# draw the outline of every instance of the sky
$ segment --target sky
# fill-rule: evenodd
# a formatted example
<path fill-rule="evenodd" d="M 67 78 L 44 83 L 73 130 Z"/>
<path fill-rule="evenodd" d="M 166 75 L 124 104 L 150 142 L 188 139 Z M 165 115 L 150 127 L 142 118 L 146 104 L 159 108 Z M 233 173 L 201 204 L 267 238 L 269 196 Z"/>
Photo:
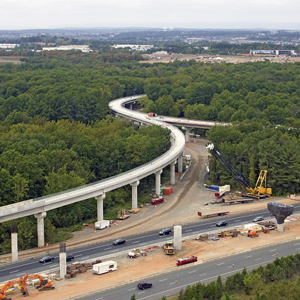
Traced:
<path fill-rule="evenodd" d="M 294 0 L 170 0 L 0 0 L 0 30 L 31 29 L 42 29 L 82 27 L 153 27 L 157 28 L 162 27 L 240 29 L 255 29 L 259 28 L 274 29 L 300 29 L 300 0 Z"/>

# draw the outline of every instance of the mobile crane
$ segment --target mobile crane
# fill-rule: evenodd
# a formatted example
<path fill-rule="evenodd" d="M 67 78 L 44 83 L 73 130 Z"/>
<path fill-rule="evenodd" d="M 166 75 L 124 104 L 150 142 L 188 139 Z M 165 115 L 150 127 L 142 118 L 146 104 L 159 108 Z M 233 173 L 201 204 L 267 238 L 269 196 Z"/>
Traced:
<path fill-rule="evenodd" d="M 209 143 L 206 147 L 223 166 L 223 167 L 231 173 L 235 179 L 241 183 L 246 189 L 249 193 L 245 194 L 242 194 L 242 196 L 259 199 L 264 198 L 270 197 L 272 193 L 272 189 L 271 188 L 267 188 L 266 183 L 267 170 L 260 170 L 260 173 L 255 186 L 254 188 L 250 187 L 248 180 L 244 177 L 242 173 L 238 172 L 234 166 L 224 157 L 223 157 L 213 143 Z"/>

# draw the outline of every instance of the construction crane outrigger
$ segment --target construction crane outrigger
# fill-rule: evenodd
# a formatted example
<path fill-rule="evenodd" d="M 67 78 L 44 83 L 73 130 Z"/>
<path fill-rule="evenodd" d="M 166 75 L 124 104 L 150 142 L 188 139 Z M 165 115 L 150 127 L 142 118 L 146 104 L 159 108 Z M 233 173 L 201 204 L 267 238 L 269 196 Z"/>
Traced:
<path fill-rule="evenodd" d="M 220 154 L 220 152 L 216 148 L 213 143 L 211 143 L 206 146 L 207 150 L 208 148 L 214 156 L 223 166 L 227 170 L 233 175 L 233 177 L 243 185 L 249 193 L 245 194 L 242 194 L 242 196 L 260 199 L 269 197 L 272 193 L 272 189 L 271 188 L 267 188 L 266 183 L 267 170 L 260 170 L 260 173 L 256 182 L 256 184 L 254 188 L 250 187 L 248 180 L 244 177 L 242 173 L 238 172 L 234 166 L 224 157 Z"/>

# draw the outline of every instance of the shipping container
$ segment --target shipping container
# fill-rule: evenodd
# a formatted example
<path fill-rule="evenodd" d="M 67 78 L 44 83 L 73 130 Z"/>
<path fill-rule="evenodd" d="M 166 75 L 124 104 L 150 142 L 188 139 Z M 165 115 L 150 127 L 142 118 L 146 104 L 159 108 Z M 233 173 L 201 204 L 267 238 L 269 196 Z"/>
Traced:
<path fill-rule="evenodd" d="M 166 187 L 164 190 L 164 195 L 169 195 L 173 193 L 173 188 L 171 187 Z"/>

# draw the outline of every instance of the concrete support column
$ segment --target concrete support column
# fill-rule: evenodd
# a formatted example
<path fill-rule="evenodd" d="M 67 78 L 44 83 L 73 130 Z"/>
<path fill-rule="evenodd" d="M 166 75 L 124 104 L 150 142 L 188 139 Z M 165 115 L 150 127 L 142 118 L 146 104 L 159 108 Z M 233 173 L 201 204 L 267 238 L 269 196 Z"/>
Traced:
<path fill-rule="evenodd" d="M 129 109 L 132 110 L 133 110 L 133 104 L 131 102 L 129 105 Z"/>
<path fill-rule="evenodd" d="M 182 152 L 178 158 L 178 172 L 181 173 L 183 172 L 183 163 Z"/>
<path fill-rule="evenodd" d="M 283 232 L 284 230 L 284 224 L 282 223 L 283 224 L 278 224 L 277 222 L 277 227 L 279 232 Z"/>
<path fill-rule="evenodd" d="M 155 175 L 155 190 L 157 195 L 160 195 L 161 178 L 162 170 L 159 171 L 154 173 Z"/>
<path fill-rule="evenodd" d="M 12 262 L 14 262 L 18 260 L 18 233 L 16 232 L 11 232 L 11 252 Z"/>
<path fill-rule="evenodd" d="M 60 278 L 65 278 L 67 266 L 66 257 L 66 252 L 62 252 L 60 253 L 59 254 L 59 258 L 60 274 Z"/>
<path fill-rule="evenodd" d="M 132 188 L 132 209 L 137 209 L 138 203 L 138 192 L 137 188 L 140 182 L 138 181 L 135 182 L 130 184 Z"/>
<path fill-rule="evenodd" d="M 185 141 L 188 142 L 190 141 L 190 133 L 191 129 L 186 129 L 185 134 Z"/>
<path fill-rule="evenodd" d="M 171 163 L 170 166 L 170 181 L 172 185 L 175 185 L 175 169 L 176 161 L 175 161 Z"/>
<path fill-rule="evenodd" d="M 38 247 L 43 247 L 45 246 L 44 231 L 44 219 L 46 216 L 47 215 L 46 212 L 42 212 L 34 215 L 37 219 L 37 227 L 38 243 Z"/>
<path fill-rule="evenodd" d="M 104 200 L 106 196 L 105 192 L 104 194 L 97 196 L 95 198 L 97 201 L 97 221 L 103 221 L 104 219 L 103 204 L 103 200 Z"/>
<path fill-rule="evenodd" d="M 177 225 L 175 226 L 174 227 L 174 246 L 175 250 L 182 250 L 182 226 L 178 225 Z"/>

